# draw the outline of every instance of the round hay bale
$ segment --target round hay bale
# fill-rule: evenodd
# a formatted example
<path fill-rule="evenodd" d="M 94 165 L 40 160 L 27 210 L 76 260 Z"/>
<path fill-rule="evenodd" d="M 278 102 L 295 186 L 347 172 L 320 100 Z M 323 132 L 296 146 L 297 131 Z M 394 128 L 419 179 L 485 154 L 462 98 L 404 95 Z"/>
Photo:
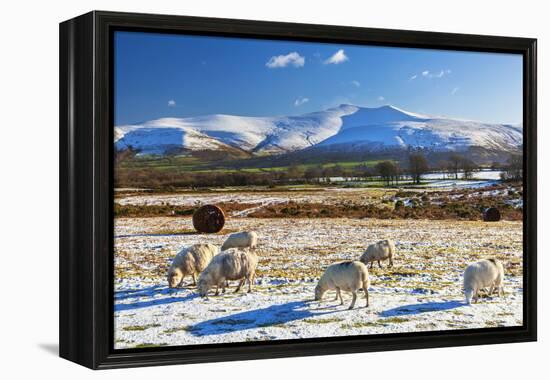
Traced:
<path fill-rule="evenodd" d="M 192 220 L 194 228 L 198 231 L 205 233 L 215 233 L 221 231 L 225 223 L 225 215 L 223 211 L 220 207 L 213 205 L 204 205 L 194 212 Z"/>
<path fill-rule="evenodd" d="M 485 209 L 483 213 L 483 220 L 487 222 L 493 222 L 500 221 L 501 217 L 501 215 L 498 209 L 494 207 L 490 207 L 490 208 Z"/>

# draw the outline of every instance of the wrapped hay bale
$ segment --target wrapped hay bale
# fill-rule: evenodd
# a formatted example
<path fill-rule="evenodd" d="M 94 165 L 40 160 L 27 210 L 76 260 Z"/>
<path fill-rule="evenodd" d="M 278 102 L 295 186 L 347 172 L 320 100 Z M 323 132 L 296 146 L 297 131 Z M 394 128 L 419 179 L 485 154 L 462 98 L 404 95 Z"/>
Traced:
<path fill-rule="evenodd" d="M 192 219 L 194 228 L 199 232 L 208 233 L 215 233 L 221 231 L 225 223 L 225 215 L 222 209 L 217 206 L 213 205 L 204 205 L 197 210 L 193 215 Z"/>
<path fill-rule="evenodd" d="M 486 208 L 483 212 L 483 220 L 487 222 L 493 222 L 500 221 L 501 217 L 501 215 L 498 209 L 494 207 Z"/>

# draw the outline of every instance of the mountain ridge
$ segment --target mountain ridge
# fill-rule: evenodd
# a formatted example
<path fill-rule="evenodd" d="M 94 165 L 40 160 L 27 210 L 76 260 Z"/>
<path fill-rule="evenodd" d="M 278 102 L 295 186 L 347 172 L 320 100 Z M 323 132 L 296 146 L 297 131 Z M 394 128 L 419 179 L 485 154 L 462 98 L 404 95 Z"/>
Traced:
<path fill-rule="evenodd" d="M 175 152 L 237 149 L 255 155 L 270 155 L 294 152 L 314 147 L 326 149 L 347 149 L 371 151 L 397 149 L 421 148 L 436 151 L 466 151 L 473 146 L 501 152 L 518 151 L 522 144 L 522 125 L 486 123 L 476 121 L 417 114 L 389 105 L 371 108 L 342 103 L 337 107 L 296 116 L 255 117 L 218 114 L 185 118 L 161 118 L 134 125 L 115 126 L 115 146 L 118 151 L 131 147 L 142 154 L 170 154 Z"/>

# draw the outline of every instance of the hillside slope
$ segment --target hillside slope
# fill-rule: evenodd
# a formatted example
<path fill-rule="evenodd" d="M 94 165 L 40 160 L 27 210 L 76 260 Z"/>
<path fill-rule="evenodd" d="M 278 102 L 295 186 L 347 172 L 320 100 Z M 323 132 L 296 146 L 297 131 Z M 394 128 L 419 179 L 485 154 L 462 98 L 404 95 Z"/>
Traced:
<path fill-rule="evenodd" d="M 299 151 L 312 146 L 334 150 L 358 150 L 375 151 L 392 149 L 422 148 L 437 151 L 466 151 L 473 147 L 503 152 L 517 151 L 522 144 L 522 126 L 483 123 L 475 121 L 428 116 L 408 112 L 392 106 L 369 108 L 344 104 L 327 110 L 296 116 L 268 117 L 254 117 L 223 115 L 214 115 L 186 118 L 162 118 L 135 125 L 115 126 L 115 147 L 120 150 L 131 147 L 143 154 L 167 154 L 184 151 L 225 150 L 235 149 L 257 155 L 268 155 Z"/>

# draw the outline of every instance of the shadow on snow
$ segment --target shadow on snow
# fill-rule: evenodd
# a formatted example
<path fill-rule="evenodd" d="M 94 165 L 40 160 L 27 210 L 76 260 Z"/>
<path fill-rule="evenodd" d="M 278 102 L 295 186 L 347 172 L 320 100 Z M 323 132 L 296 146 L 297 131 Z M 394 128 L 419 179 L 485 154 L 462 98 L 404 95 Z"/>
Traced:
<path fill-rule="evenodd" d="M 170 288 L 165 285 L 156 285 L 148 287 L 136 289 L 132 289 L 116 291 L 114 295 L 114 300 L 122 300 L 131 298 L 150 297 L 158 295 L 171 295 L 176 294 L 183 290 L 196 289 L 190 283 L 182 287 L 174 288 Z"/>
<path fill-rule="evenodd" d="M 192 326 L 190 333 L 196 336 L 201 336 L 216 335 L 251 329 L 261 327 L 269 327 L 307 318 L 339 312 L 344 310 L 334 310 L 333 307 L 325 307 L 314 310 L 330 310 L 321 312 L 313 312 L 308 308 L 312 301 L 295 301 L 282 304 L 274 305 L 265 308 L 246 311 L 218 318 L 200 322 Z"/>
<path fill-rule="evenodd" d="M 182 288 L 178 288 L 172 289 L 165 286 L 157 285 L 140 289 L 115 292 L 114 299 L 117 301 L 133 298 L 148 297 L 153 297 L 161 295 L 176 295 L 180 292 L 188 289 Z M 174 296 L 166 298 L 156 299 L 123 304 L 115 304 L 114 308 L 114 312 L 138 309 L 142 308 L 187 301 L 199 296 L 195 293 L 191 293 L 185 296 Z"/>
<path fill-rule="evenodd" d="M 458 301 L 444 301 L 440 302 L 430 302 L 414 304 L 406 305 L 383 311 L 378 314 L 382 317 L 388 317 L 404 315 L 413 315 L 427 312 L 442 311 L 453 309 L 460 307 L 465 306 L 465 303 Z"/>

